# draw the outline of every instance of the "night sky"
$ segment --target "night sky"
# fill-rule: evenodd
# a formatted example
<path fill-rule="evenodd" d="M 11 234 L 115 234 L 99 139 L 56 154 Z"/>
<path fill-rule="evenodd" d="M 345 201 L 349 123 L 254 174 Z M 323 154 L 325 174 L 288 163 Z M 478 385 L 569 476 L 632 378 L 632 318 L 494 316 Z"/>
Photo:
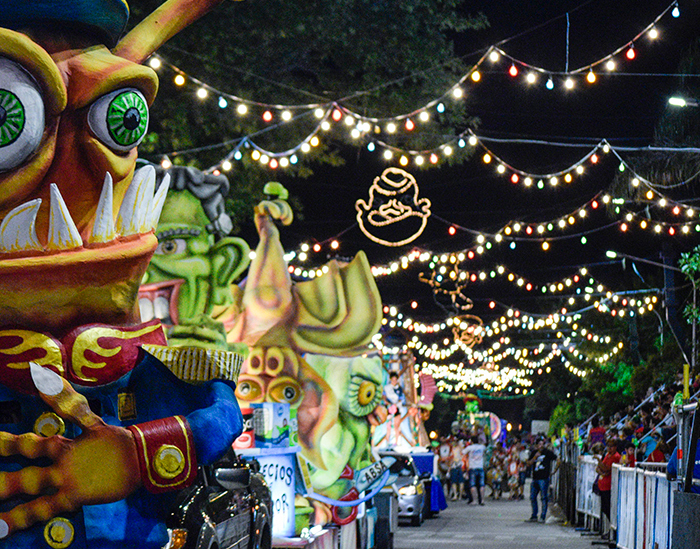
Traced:
<path fill-rule="evenodd" d="M 573 91 L 563 89 L 561 76 L 554 75 L 555 89 L 547 90 L 543 80 L 529 87 L 523 80 L 523 68 L 516 79 L 508 75 L 509 60 L 485 64 L 481 83 L 467 86 L 472 113 L 481 119 L 475 134 L 483 138 L 533 140 L 580 145 L 571 147 L 518 143 L 484 142 L 496 154 L 515 168 L 534 173 L 558 172 L 578 161 L 604 137 L 615 147 L 642 147 L 653 143 L 655 126 L 680 84 L 675 74 L 682 56 L 697 33 L 700 8 L 681 2 L 679 19 L 667 14 L 656 24 L 660 35 L 655 42 L 643 36 L 636 43 L 634 61 L 624 60 L 624 52 L 616 56 L 618 70 L 610 76 L 597 67 L 598 81 L 590 86 L 579 78 Z M 477 231 L 495 232 L 508 221 L 543 222 L 576 210 L 611 185 L 620 164 L 612 155 L 602 155 L 598 166 L 587 165 L 585 174 L 571 183 L 541 190 L 514 184 L 481 161 L 482 150 L 463 165 L 425 169 L 405 168 L 417 178 L 421 196 L 431 200 L 433 214 L 423 235 L 410 244 L 399 248 L 380 246 L 367 239 L 356 225 L 354 201 L 367 198 L 369 184 L 389 165 L 377 153 L 361 148 L 346 148 L 346 166 L 335 168 L 316 166 L 312 179 L 280 179 L 304 204 L 303 219 L 282 231 L 286 248 L 294 249 L 302 242 L 323 242 L 323 250 L 308 263 L 313 265 L 337 254 L 328 248 L 328 241 L 337 237 L 341 245 L 337 255 L 342 259 L 350 258 L 360 249 L 365 250 L 372 264 L 388 264 L 415 248 L 437 252 L 459 251 L 474 246 Z M 624 46 L 669 6 L 666 1 L 574 2 L 512 1 L 500 2 L 471 2 L 472 11 L 482 10 L 490 19 L 492 28 L 458 39 L 458 52 L 474 63 L 489 45 L 497 44 L 516 59 L 556 73 L 565 71 L 567 58 L 567 11 L 569 28 L 569 70 L 585 66 Z M 623 235 L 617 226 L 601 230 L 621 217 L 600 210 L 583 224 L 558 236 L 588 231 L 586 245 L 582 245 L 579 237 L 552 240 L 550 250 L 543 253 L 540 242 L 518 242 L 514 251 L 505 242 L 464 267 L 469 270 L 490 269 L 501 264 L 539 284 L 573 274 L 581 265 L 590 265 L 597 276 L 619 291 L 625 288 L 619 262 L 610 264 L 604 252 L 611 249 L 658 260 L 662 245 L 677 252 L 689 250 L 700 241 L 699 237 L 657 236 L 637 230 Z M 410 314 L 426 320 L 446 315 L 427 285 L 418 281 L 418 273 L 428 271 L 424 264 L 396 276 L 377 278 L 384 302 L 406 308 L 415 299 L 420 306 Z M 506 285 L 470 285 L 468 295 L 476 304 L 471 312 L 487 319 L 494 314 L 486 306 L 491 300 L 533 311 L 544 311 L 547 305 Z M 694 190 L 688 186 L 675 191 L 674 198 L 692 204 Z M 447 230 L 453 224 L 459 228 L 453 237 Z M 649 276 L 661 278 L 651 267 Z M 634 163 L 628 151 L 623 157 Z"/>

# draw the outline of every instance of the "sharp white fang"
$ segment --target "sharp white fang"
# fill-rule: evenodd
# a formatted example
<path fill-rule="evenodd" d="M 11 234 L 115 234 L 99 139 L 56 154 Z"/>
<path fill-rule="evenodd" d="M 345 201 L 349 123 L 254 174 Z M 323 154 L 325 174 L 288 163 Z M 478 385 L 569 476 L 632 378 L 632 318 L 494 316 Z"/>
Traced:
<path fill-rule="evenodd" d="M 170 181 L 170 174 L 166 173 L 154 197 L 153 206 L 151 212 L 149 224 L 149 228 L 155 230 L 157 226 L 164 204 L 167 193 L 169 189 Z"/>
<path fill-rule="evenodd" d="M 41 199 L 34 199 L 11 210 L 4 219 L 0 227 L 0 251 L 5 252 L 9 252 L 35 250 L 39 250 L 43 249 L 37 238 L 35 224 L 38 211 L 41 204 Z"/>
<path fill-rule="evenodd" d="M 104 243 L 112 241 L 115 237 L 115 228 L 113 216 L 113 182 L 111 174 L 107 171 L 105 178 L 98 205 L 95 220 L 89 242 L 94 243 Z"/>
<path fill-rule="evenodd" d="M 83 245 L 82 239 L 56 184 L 50 184 L 50 197 L 51 201 L 49 221 L 49 230 L 48 235 L 47 248 L 51 250 L 61 250 L 77 248 Z"/>
<path fill-rule="evenodd" d="M 151 166 L 145 166 L 135 172 L 130 185 L 126 192 L 117 217 L 116 226 L 118 233 L 124 236 L 151 231 L 147 223 L 149 221 L 155 186 L 155 168 Z"/>

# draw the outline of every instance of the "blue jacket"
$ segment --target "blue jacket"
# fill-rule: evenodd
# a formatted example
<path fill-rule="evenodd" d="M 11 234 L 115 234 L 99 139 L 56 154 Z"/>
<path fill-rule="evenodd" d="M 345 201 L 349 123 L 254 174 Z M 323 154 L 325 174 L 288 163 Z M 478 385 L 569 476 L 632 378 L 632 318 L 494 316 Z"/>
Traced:
<path fill-rule="evenodd" d="M 193 434 L 198 462 L 205 465 L 219 458 L 229 447 L 242 430 L 242 416 L 234 394 L 235 385 L 232 381 L 215 380 L 193 385 L 180 380 L 156 358 L 144 352 L 141 360 L 132 370 L 115 381 L 104 386 L 88 388 L 75 386 L 76 390 L 87 398 L 92 408 L 106 423 L 124 427 L 182 414 L 187 420 Z M 75 528 L 75 537 L 68 549 L 160 549 L 169 540 L 164 521 L 177 492 L 154 495 L 141 488 L 125 499 L 111 504 L 86 506 L 79 512 L 63 516 Z M 16 418 L 17 422 L 0 424 L 0 430 L 18 434 L 32 432 L 36 418 L 49 409 L 40 399 L 0 386 L 0 411 L 4 402 L 20 403 L 21 418 L 5 416 L 1 421 Z M 50 547 L 43 536 L 46 523 L 39 523 L 26 530 L 17 532 L 0 542 L 0 549 L 41 549 Z M 118 396 L 121 391 L 134 395 L 136 417 L 129 421 L 120 421 L 118 414 Z M 0 469 L 6 471 L 16 470 L 30 463 L 24 457 L 0 458 Z M 65 437 L 72 438 L 79 434 L 77 427 L 67 424 Z M 0 502 L 0 510 L 6 510 L 22 502 L 17 500 Z M 46 461 L 36 461 L 34 465 L 47 465 Z"/>

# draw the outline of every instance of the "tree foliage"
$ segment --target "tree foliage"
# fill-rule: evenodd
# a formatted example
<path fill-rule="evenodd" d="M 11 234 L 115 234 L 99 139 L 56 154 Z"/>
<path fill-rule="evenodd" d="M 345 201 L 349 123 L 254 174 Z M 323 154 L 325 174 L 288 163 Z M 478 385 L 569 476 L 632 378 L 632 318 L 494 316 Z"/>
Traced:
<path fill-rule="evenodd" d="M 205 169 L 214 166 L 246 136 L 255 135 L 254 142 L 268 150 L 282 152 L 300 143 L 318 124 L 312 110 L 292 109 L 293 121 L 279 126 L 279 110 L 268 105 L 326 104 L 331 100 L 362 115 L 383 118 L 412 112 L 445 93 L 468 70 L 464 62 L 455 56 L 453 38 L 488 25 L 483 14 L 467 15 L 463 0 L 334 0 L 298 2 L 263 0 L 223 3 L 197 23 L 176 36 L 157 53 L 166 61 L 220 91 L 251 101 L 247 116 L 236 115 L 235 103 L 222 110 L 213 93 L 206 102 L 196 98 L 197 85 L 174 86 L 172 70 L 161 68 L 161 90 L 151 113 L 151 133 L 140 149 L 144 157 L 157 162 L 167 154 L 174 163 L 192 165 Z M 413 148 L 434 147 L 470 123 L 464 102 L 454 103 L 441 116 L 435 116 L 405 141 L 397 135 L 380 135 L 389 143 Z M 250 201 L 258 200 L 261 184 L 275 176 L 245 155 L 229 175 L 236 189 L 236 202 L 229 204 L 234 214 L 245 212 Z M 309 156 L 312 160 L 337 164 L 342 163 L 336 145 L 350 139 L 345 128 L 331 132 Z M 154 10 L 163 0 L 132 1 L 132 26 Z M 262 123 L 261 114 L 268 109 L 276 116 L 270 124 Z M 297 164 L 297 175 L 310 175 L 309 163 Z M 385 131 L 380 122 L 371 131 Z"/>

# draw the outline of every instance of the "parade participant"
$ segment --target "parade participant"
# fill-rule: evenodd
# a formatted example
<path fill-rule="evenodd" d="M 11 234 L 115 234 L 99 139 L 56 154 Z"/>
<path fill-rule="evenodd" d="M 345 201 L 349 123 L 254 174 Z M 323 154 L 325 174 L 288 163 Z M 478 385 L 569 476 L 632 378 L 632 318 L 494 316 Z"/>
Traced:
<path fill-rule="evenodd" d="M 522 499 L 522 493 L 523 485 L 520 479 L 521 472 L 525 469 L 524 465 L 520 459 L 520 450 L 519 452 L 520 443 L 517 443 L 512 447 L 507 460 L 507 471 L 508 485 L 510 492 L 510 499 L 513 500 Z"/>
<path fill-rule="evenodd" d="M 479 442 L 479 434 L 471 436 L 471 444 L 466 449 L 469 461 L 469 480 L 472 499 L 478 499 L 478 505 L 484 505 L 484 456 L 486 449 L 484 445 Z"/>
<path fill-rule="evenodd" d="M 539 493 L 541 499 L 542 507 L 539 521 L 545 523 L 548 506 L 549 486 L 551 477 L 558 469 L 560 465 L 560 459 L 550 449 L 546 447 L 544 438 L 538 438 L 532 455 L 527 464 L 532 467 L 532 480 L 530 496 L 532 512 L 529 522 L 538 522 L 538 503 L 537 498 Z M 553 472 L 551 466 L 552 462 L 557 463 Z"/>
<path fill-rule="evenodd" d="M 394 444 L 398 444 L 401 426 L 401 424 L 407 413 L 406 408 L 406 398 L 402 387 L 399 382 L 399 377 L 398 373 L 392 371 L 389 375 L 389 383 L 384 386 L 383 394 L 386 402 L 389 415 L 393 424 L 394 440 Z M 391 432 L 388 427 L 386 438 L 388 445 L 391 441 Z"/>

